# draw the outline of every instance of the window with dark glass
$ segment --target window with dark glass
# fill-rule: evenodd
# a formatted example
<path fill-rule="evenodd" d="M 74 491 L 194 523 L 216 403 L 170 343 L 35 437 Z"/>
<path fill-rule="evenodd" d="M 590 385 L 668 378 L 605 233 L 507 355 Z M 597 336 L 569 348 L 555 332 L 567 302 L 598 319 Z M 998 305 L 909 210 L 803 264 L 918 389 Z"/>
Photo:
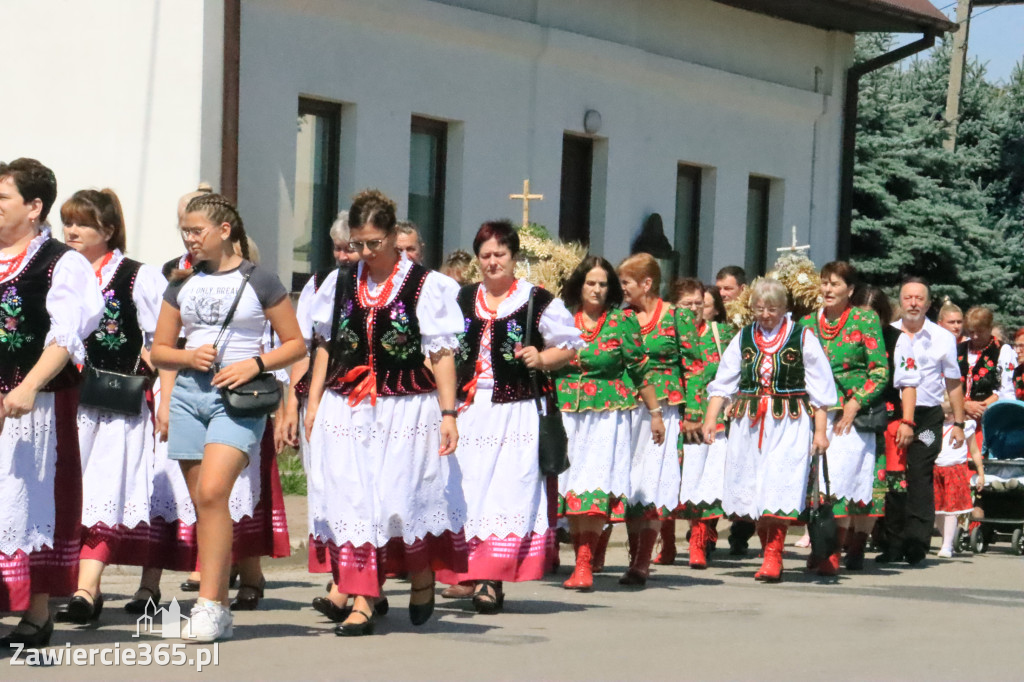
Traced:
<path fill-rule="evenodd" d="M 448 126 L 447 122 L 413 116 L 411 125 L 408 208 L 407 213 L 409 220 L 417 225 L 421 239 L 424 243 L 424 264 L 431 268 L 439 266 L 443 256 L 443 235 L 446 175 Z"/>
<path fill-rule="evenodd" d="M 749 277 L 763 275 L 767 269 L 767 256 L 769 221 L 769 207 L 771 182 L 769 178 L 750 176 L 748 184 L 746 242 L 744 267 Z"/>
<path fill-rule="evenodd" d="M 563 134 L 558 236 L 563 241 L 572 241 L 587 245 L 590 241 L 590 216 L 593 173 L 594 143 L 591 138 L 568 134 Z"/>
<path fill-rule="evenodd" d="M 340 154 L 341 105 L 304 98 L 299 98 L 294 203 L 294 239 L 292 249 L 292 291 L 300 291 L 311 273 L 332 267 L 334 263 L 332 243 L 329 232 L 338 212 L 338 197 Z"/>
<path fill-rule="evenodd" d="M 699 229 L 700 219 L 701 184 L 702 169 L 697 166 L 679 163 L 677 167 L 674 249 L 680 254 L 680 276 L 697 276 L 700 239 Z"/>

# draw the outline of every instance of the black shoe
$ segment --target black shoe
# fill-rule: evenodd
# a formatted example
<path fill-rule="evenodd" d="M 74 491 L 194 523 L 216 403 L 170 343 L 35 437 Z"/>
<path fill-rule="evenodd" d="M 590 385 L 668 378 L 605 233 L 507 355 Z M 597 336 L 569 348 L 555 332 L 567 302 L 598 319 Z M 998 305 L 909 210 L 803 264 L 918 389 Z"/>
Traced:
<path fill-rule="evenodd" d="M 87 590 L 80 588 L 75 592 L 83 592 L 88 595 L 92 600 L 86 598 L 77 594 L 72 597 L 67 604 L 66 615 L 67 621 L 75 624 L 84 625 L 90 622 L 98 619 L 102 612 L 104 600 L 102 594 L 94 596 Z"/>
<path fill-rule="evenodd" d="M 736 537 L 730 535 L 728 539 L 730 547 L 729 555 L 734 556 L 745 556 L 748 550 L 749 544 L 747 539 Z"/>
<path fill-rule="evenodd" d="M 136 595 L 146 591 L 149 595 L 146 599 L 136 596 L 130 601 L 125 604 L 124 609 L 127 613 L 135 615 L 155 615 L 161 600 L 161 594 L 159 589 L 154 591 L 147 587 L 141 587 L 137 590 Z"/>
<path fill-rule="evenodd" d="M 858 552 L 860 553 L 847 554 L 845 561 L 845 566 L 847 570 L 856 571 L 860 571 L 864 569 L 865 556 L 863 552 Z"/>
<path fill-rule="evenodd" d="M 0 639 L 0 655 L 10 653 L 16 643 L 28 649 L 37 649 L 49 646 L 54 627 L 53 620 L 50 618 L 41 626 L 31 622 L 23 618 L 19 623 L 18 628 L 27 627 L 33 630 L 29 633 L 18 632 L 17 629 Z"/>
<path fill-rule="evenodd" d="M 875 557 L 876 562 L 884 565 L 898 562 L 903 560 L 903 553 L 901 552 L 887 549 Z"/>
<path fill-rule="evenodd" d="M 343 621 L 348 617 L 352 610 L 350 606 L 337 607 L 328 597 L 318 597 L 312 600 L 312 607 L 317 611 L 333 622 L 339 623 Z"/>
<path fill-rule="evenodd" d="M 347 623 L 343 622 L 336 626 L 334 631 L 337 636 L 345 637 L 349 637 L 369 635 L 373 634 L 375 625 L 374 615 L 360 610 L 353 610 L 352 613 L 362 616 L 365 620 L 358 623 Z"/>
<path fill-rule="evenodd" d="M 384 616 L 388 614 L 389 610 L 389 603 L 387 597 L 382 597 L 377 599 L 374 607 L 374 611 L 375 615 L 380 616 Z"/>
<path fill-rule="evenodd" d="M 235 598 L 229 605 L 230 610 L 235 611 L 249 611 L 254 610 L 258 607 L 260 599 L 264 596 L 266 581 L 265 577 L 261 577 L 259 585 L 250 585 L 242 584 L 239 588 Z M 244 595 L 243 590 L 247 592 Z"/>
<path fill-rule="evenodd" d="M 200 582 L 189 578 L 184 581 L 180 584 L 179 589 L 184 592 L 198 592 L 200 588 Z"/>
<path fill-rule="evenodd" d="M 919 545 L 914 544 L 907 547 L 904 552 L 904 558 L 908 565 L 914 566 L 920 564 L 926 557 L 927 552 L 925 548 Z"/>
<path fill-rule="evenodd" d="M 433 581 L 430 585 L 419 588 L 412 588 L 411 593 L 423 592 L 429 590 L 431 594 L 429 602 L 422 604 L 414 604 L 410 602 L 409 607 L 410 622 L 415 626 L 420 626 L 427 622 L 430 618 L 434 610 L 435 602 L 435 584 Z"/>
<path fill-rule="evenodd" d="M 473 604 L 477 612 L 481 614 L 492 614 L 496 613 L 502 609 L 504 600 L 504 595 L 501 581 L 493 581 L 485 580 L 476 582 L 476 587 L 472 599 Z"/>

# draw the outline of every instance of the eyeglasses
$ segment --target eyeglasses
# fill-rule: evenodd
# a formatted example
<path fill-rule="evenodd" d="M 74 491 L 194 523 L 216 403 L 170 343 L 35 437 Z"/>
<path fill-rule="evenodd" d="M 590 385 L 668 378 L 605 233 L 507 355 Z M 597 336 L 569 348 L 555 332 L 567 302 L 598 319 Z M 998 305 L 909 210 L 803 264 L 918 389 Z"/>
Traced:
<path fill-rule="evenodd" d="M 379 251 L 383 247 L 385 240 L 383 239 L 373 239 L 375 240 L 359 241 L 350 241 L 348 245 L 348 251 L 354 253 L 362 253 L 364 247 L 371 252 Z"/>
<path fill-rule="evenodd" d="M 682 307 L 691 309 L 695 310 L 703 307 L 703 301 L 694 300 L 688 301 L 684 300 L 679 302 L 679 305 Z"/>
<path fill-rule="evenodd" d="M 201 237 L 206 233 L 207 229 L 206 227 L 187 227 L 179 229 L 183 237 L 193 237 L 197 238 Z"/>
<path fill-rule="evenodd" d="M 758 315 L 763 314 L 768 314 L 772 315 L 777 314 L 781 312 L 781 308 L 777 307 L 767 307 L 757 306 L 752 309 L 754 313 Z"/>

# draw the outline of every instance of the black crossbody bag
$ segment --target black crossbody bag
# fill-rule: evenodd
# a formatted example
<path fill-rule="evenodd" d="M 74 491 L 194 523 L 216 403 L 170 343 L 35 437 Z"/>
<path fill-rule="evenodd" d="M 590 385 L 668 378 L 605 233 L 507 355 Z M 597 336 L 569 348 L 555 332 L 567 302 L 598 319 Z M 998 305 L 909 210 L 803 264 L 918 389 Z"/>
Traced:
<path fill-rule="evenodd" d="M 281 388 L 276 378 L 268 372 L 262 372 L 249 381 L 234 388 L 222 387 L 220 391 L 225 410 L 231 417 L 246 418 L 266 416 L 275 412 L 282 398 Z M 213 345 L 214 349 L 218 349 L 224 334 L 232 319 L 251 274 L 251 270 L 243 276 L 236 295 Z"/>
<path fill-rule="evenodd" d="M 556 409 L 550 409 L 550 401 L 548 401 L 549 409 L 545 410 L 542 401 L 546 400 L 541 393 L 537 372 L 531 369 L 529 373 L 535 396 L 534 397 L 539 419 L 538 442 L 538 456 L 540 473 L 544 476 L 556 476 L 567 470 L 570 465 L 568 454 L 568 439 L 560 411 Z M 527 309 L 527 322 L 524 338 L 528 345 L 532 337 L 534 314 L 534 289 L 531 289 Z"/>
<path fill-rule="evenodd" d="M 829 501 L 831 497 L 827 460 L 827 455 L 823 452 L 814 456 L 820 457 L 823 470 L 826 493 L 825 502 L 821 500 L 819 484 L 816 474 L 812 486 L 813 506 L 810 510 L 808 524 L 808 532 L 811 542 L 811 556 L 823 561 L 838 550 L 838 528 L 832 505 Z"/>
<path fill-rule="evenodd" d="M 141 361 L 141 354 L 136 363 L 132 375 L 96 368 L 87 359 L 82 371 L 83 381 L 79 396 L 80 405 L 129 416 L 139 416 L 142 411 L 142 403 L 149 380 L 147 376 L 137 374 Z"/>

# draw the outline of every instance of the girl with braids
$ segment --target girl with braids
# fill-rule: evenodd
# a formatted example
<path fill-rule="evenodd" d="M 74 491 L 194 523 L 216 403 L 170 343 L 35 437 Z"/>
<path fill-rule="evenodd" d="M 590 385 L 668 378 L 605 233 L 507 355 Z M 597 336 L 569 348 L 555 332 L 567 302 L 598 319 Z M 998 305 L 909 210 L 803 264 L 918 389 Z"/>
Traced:
<path fill-rule="evenodd" d="M 79 407 L 78 432 L 83 472 L 83 545 L 80 555 L 78 589 L 67 605 L 66 619 L 82 625 L 99 617 L 104 602 L 99 585 L 106 564 L 138 564 L 144 556 L 149 530 L 153 459 L 151 412 L 145 396 L 140 396 L 139 414 L 127 415 L 92 406 Z M 60 209 L 66 244 L 89 259 L 104 295 L 105 311 L 99 326 L 86 340 L 86 363 L 93 368 L 124 374 L 150 376 L 149 353 L 166 281 L 157 269 L 125 257 L 126 231 L 119 199 L 111 189 L 101 191 L 83 190 L 75 193 Z"/>
<path fill-rule="evenodd" d="M 17 628 L 0 639 L 0 657 L 18 645 L 34 648 L 47 646 L 54 630 L 48 607 L 48 595 L 69 595 L 74 588 L 74 571 L 79 548 L 81 501 L 81 465 L 75 429 L 79 376 L 74 364 L 85 360 L 84 340 L 98 326 L 104 302 L 91 265 L 81 254 L 52 238 L 45 220 L 58 192 L 53 172 L 34 159 L 22 158 L 0 166 L 0 400 L 0 612 L 24 611 Z"/>
<path fill-rule="evenodd" d="M 463 319 L 456 302 L 457 285 L 451 279 L 412 262 L 397 250 L 395 204 L 376 189 L 357 194 L 349 211 L 350 249 L 361 257 L 356 268 L 333 271 L 319 288 L 310 310 L 316 332 L 323 340 L 317 347 L 304 421 L 312 462 L 320 466 L 307 474 L 321 480 L 323 493 L 313 515 L 312 535 L 328 545 L 338 594 L 354 596 L 352 610 L 334 630 L 338 636 L 372 635 L 376 616 L 385 612 L 379 599 L 386 574 L 407 572 L 411 585 L 409 612 L 412 625 L 421 626 L 432 616 L 435 569 L 466 570 L 466 549 L 463 527 L 465 516 L 458 461 L 453 455 L 459 438 L 455 418 L 455 357 Z"/>
<path fill-rule="evenodd" d="M 197 602 L 191 613 L 191 636 L 201 642 L 232 637 L 232 618 L 228 607 L 228 578 L 232 545 L 232 521 L 228 501 L 237 478 L 249 463 L 249 454 L 262 439 L 266 417 L 235 417 L 226 413 L 219 389 L 239 387 L 264 371 L 282 369 L 306 355 L 300 329 L 285 288 L 274 274 L 248 261 L 249 249 L 241 217 L 228 199 L 215 193 L 191 199 L 180 227 L 195 267 L 190 275 L 172 282 L 165 293 L 152 352 L 153 363 L 159 368 L 179 371 L 171 397 L 168 457 L 179 460 L 197 513 L 198 556 L 204 573 Z M 280 337 L 281 345 L 265 353 L 260 353 L 264 328 L 268 320 Z M 237 294 L 238 304 L 219 349 L 213 345 Z M 178 337 L 184 328 L 185 348 L 178 348 Z M 239 244 L 241 255 L 235 253 L 234 244 Z"/>

